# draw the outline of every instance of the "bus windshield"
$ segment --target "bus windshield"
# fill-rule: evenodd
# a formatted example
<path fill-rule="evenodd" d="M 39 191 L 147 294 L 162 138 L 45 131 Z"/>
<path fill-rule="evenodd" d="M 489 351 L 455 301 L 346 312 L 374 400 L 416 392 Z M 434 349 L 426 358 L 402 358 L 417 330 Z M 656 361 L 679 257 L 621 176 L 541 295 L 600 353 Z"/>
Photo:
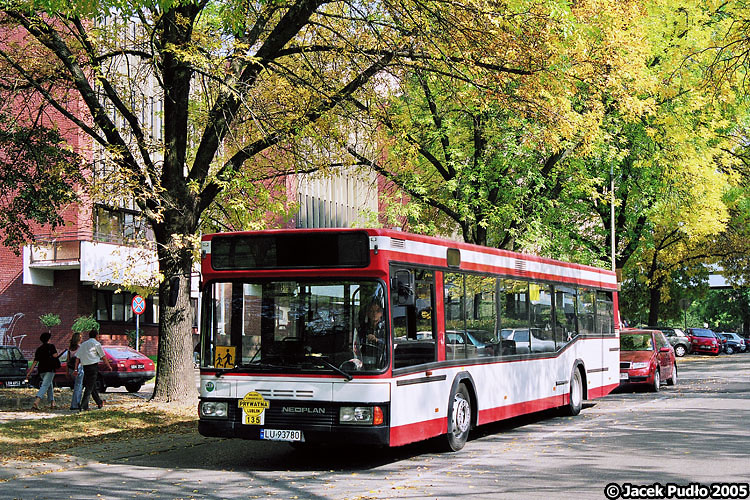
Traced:
<path fill-rule="evenodd" d="M 209 284 L 204 293 L 204 325 L 200 347 L 201 365 L 205 368 L 223 369 L 235 371 L 266 371 L 283 373 L 334 372 L 348 377 L 352 373 L 369 373 L 383 371 L 388 365 L 388 337 L 383 313 L 385 290 L 381 283 L 373 280 L 349 281 L 287 281 L 219 282 Z"/>

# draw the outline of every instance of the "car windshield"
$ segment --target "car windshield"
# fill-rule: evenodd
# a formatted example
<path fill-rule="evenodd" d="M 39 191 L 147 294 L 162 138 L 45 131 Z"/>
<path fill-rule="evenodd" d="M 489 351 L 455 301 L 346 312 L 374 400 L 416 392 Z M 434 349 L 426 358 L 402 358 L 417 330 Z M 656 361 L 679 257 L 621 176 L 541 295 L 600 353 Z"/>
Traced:
<path fill-rule="evenodd" d="M 476 338 L 469 332 L 465 332 L 447 331 L 446 334 L 447 342 L 453 344 L 465 344 L 467 339 L 469 343 L 477 347 L 484 347 L 487 345 Z"/>
<path fill-rule="evenodd" d="M 654 348 L 652 338 L 650 334 L 623 334 L 620 339 L 621 351 L 653 351 Z"/>
<path fill-rule="evenodd" d="M 704 329 L 699 329 L 695 328 L 697 329 L 692 329 L 690 332 L 693 336 L 702 337 L 712 338 L 713 336 L 715 339 L 715 335 L 712 330 Z"/>
<path fill-rule="evenodd" d="M 0 350 L 0 361 L 7 361 L 20 360 L 24 358 L 21 352 L 18 348 L 4 348 Z"/>
<path fill-rule="evenodd" d="M 375 280 L 319 281 L 302 281 L 228 282 L 214 283 L 207 287 L 204 294 L 204 327 L 202 331 L 201 366 L 208 368 L 239 370 L 246 369 L 286 373 L 309 372 L 376 372 L 385 369 L 388 362 L 389 344 L 384 313 L 385 287 Z"/>

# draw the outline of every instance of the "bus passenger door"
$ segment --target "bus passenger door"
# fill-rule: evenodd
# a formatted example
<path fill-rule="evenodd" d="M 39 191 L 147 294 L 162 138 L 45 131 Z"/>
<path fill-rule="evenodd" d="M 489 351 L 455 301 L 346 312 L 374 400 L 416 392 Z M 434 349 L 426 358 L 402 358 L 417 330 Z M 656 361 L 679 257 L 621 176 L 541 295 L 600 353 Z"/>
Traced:
<path fill-rule="evenodd" d="M 434 272 L 430 270 L 407 268 L 391 268 L 391 320 L 393 336 L 393 349 L 394 369 L 434 362 L 437 354 L 435 322 L 435 293 Z M 403 273 L 410 273 L 411 277 L 413 300 L 405 301 L 403 297 L 405 291 L 398 288 L 404 286 Z"/>

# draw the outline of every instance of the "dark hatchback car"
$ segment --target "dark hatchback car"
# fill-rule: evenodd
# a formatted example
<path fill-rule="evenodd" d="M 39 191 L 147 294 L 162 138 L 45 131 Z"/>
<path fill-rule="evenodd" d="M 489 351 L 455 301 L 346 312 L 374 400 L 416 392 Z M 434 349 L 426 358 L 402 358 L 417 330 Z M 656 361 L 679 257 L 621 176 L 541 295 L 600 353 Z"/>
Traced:
<path fill-rule="evenodd" d="M 623 329 L 620 336 L 620 386 L 626 386 L 632 384 L 643 384 L 648 385 L 654 393 L 659 391 L 662 380 L 666 380 L 668 385 L 675 385 L 677 381 L 677 369 L 674 351 L 662 332 L 657 330 L 635 329 Z"/>
<path fill-rule="evenodd" d="M 692 352 L 697 353 L 707 353 L 717 355 L 722 351 L 722 344 L 715 333 L 711 330 L 706 328 L 687 328 L 687 334 L 691 340 Z"/>
<path fill-rule="evenodd" d="M 725 353 L 730 354 L 741 352 L 745 351 L 744 339 L 741 339 L 739 336 L 735 337 L 736 334 L 725 333 L 721 332 L 717 332 L 717 336 L 721 337 L 723 340 L 723 349 Z"/>
<path fill-rule="evenodd" d="M 26 373 L 28 366 L 28 362 L 19 348 L 14 346 L 0 346 L 0 387 L 21 387 L 25 385 Z"/>
<path fill-rule="evenodd" d="M 138 351 L 126 346 L 102 346 L 112 369 L 108 370 L 103 360 L 99 362 L 99 377 L 97 381 L 97 392 L 105 392 L 107 387 L 119 387 L 124 386 L 128 392 L 137 392 L 144 383 L 155 376 L 155 366 L 152 360 Z M 67 366 L 68 356 L 68 349 L 60 354 L 61 367 L 57 369 L 54 378 L 54 385 L 58 387 L 72 387 L 73 379 L 68 376 Z M 30 383 L 35 386 L 39 386 L 40 381 L 38 375 L 32 375 Z"/>

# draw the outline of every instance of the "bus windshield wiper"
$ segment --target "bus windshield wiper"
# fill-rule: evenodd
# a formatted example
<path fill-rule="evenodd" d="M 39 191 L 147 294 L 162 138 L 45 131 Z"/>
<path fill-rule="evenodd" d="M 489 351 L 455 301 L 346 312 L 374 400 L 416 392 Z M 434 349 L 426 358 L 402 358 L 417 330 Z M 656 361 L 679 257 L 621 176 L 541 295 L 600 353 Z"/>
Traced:
<path fill-rule="evenodd" d="M 331 363 L 325 356 L 318 354 L 309 354 L 305 357 L 312 358 L 318 361 L 325 366 L 331 369 L 337 373 L 343 376 L 347 381 L 351 381 L 353 379 L 352 375 L 348 373 Z"/>

